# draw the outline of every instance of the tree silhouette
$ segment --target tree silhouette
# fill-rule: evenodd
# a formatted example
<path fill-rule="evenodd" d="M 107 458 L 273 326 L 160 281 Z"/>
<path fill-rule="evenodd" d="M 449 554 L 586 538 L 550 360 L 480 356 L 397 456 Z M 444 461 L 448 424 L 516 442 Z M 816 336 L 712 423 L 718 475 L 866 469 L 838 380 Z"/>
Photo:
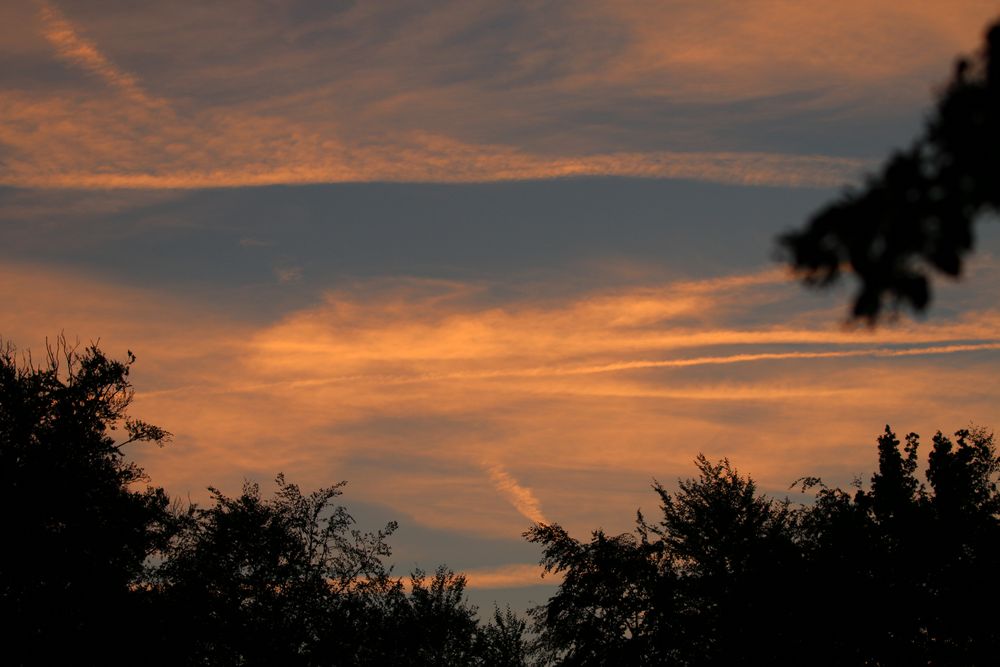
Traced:
<path fill-rule="evenodd" d="M 853 317 L 874 322 L 887 306 L 893 310 L 906 305 L 920 312 L 927 307 L 931 295 L 928 273 L 937 272 L 953 278 L 961 274 L 964 258 L 974 246 L 973 223 L 987 213 L 1000 211 L 1000 26 L 1000 22 L 988 29 L 985 46 L 975 58 L 960 60 L 924 131 L 911 146 L 892 155 L 880 173 L 869 178 L 863 190 L 850 192 L 817 213 L 804 229 L 784 235 L 779 243 L 794 269 L 801 274 L 807 284 L 824 286 L 837 281 L 846 266 L 860 279 L 861 287 L 853 303 Z"/>
<path fill-rule="evenodd" d="M 662 520 L 656 525 L 642 524 L 645 529 L 659 537 L 677 575 L 678 606 L 684 639 L 678 650 L 684 659 L 705 665 L 782 664 L 791 660 L 798 632 L 797 618 L 790 613 L 787 597 L 799 586 L 800 563 L 794 542 L 794 517 L 787 502 L 777 502 L 758 493 L 753 479 L 740 475 L 725 458 L 714 464 L 701 455 L 695 461 L 700 476 L 679 482 L 679 490 L 673 495 L 658 483 L 653 486 L 661 501 Z"/>
<path fill-rule="evenodd" d="M 996 488 L 1000 464 L 991 434 L 982 429 L 958 431 L 955 442 L 937 433 L 928 460 L 927 478 L 932 491 L 929 504 L 932 530 L 926 541 L 929 545 L 925 580 L 934 596 L 934 602 L 925 618 L 928 636 L 937 639 L 932 644 L 933 654 L 939 664 L 957 664 L 984 665 L 994 661 L 1000 646 L 1000 631 L 988 616 L 980 613 L 979 602 L 1000 596 L 1000 585 L 995 578 L 1000 565 L 1000 494 Z"/>
<path fill-rule="evenodd" d="M 492 667 L 523 667 L 528 665 L 534 654 L 526 642 L 527 624 L 526 620 L 520 617 L 508 606 L 502 611 L 495 606 L 493 618 L 479 630 L 476 641 L 477 645 L 476 652 L 479 664 Z"/>
<path fill-rule="evenodd" d="M 819 480 L 807 480 L 806 487 L 820 486 L 815 503 L 802 509 L 801 542 L 809 569 L 808 577 L 817 598 L 829 606 L 821 622 L 810 628 L 814 644 L 828 646 L 821 664 L 913 664 L 921 661 L 927 650 L 920 640 L 921 616 L 933 604 L 921 582 L 930 528 L 925 511 L 926 492 L 916 477 L 918 438 L 911 433 L 902 452 L 897 438 L 888 427 L 878 441 L 878 471 L 872 475 L 867 491 L 859 482 L 854 493 L 824 487 Z M 855 599 L 844 599 L 844 591 L 857 591 Z"/>
<path fill-rule="evenodd" d="M 555 596 L 533 612 L 547 660 L 561 664 L 693 664 L 702 665 L 781 664 L 796 654 L 797 623 L 785 602 L 784 594 L 799 583 L 792 516 L 787 503 L 778 503 L 757 494 L 753 480 L 739 475 L 726 460 L 714 464 L 701 455 L 696 461 L 700 477 L 683 481 L 675 495 L 657 483 L 654 488 L 661 500 L 662 521 L 651 525 L 640 513 L 635 535 L 608 536 L 596 530 L 587 545 L 574 540 L 560 526 L 536 526 L 525 535 L 544 546 L 542 565 L 550 572 L 563 572 L 564 580 Z"/>
<path fill-rule="evenodd" d="M 889 427 L 878 440 L 878 468 L 866 485 L 859 480 L 852 491 L 826 487 L 817 477 L 800 480 L 804 489 L 816 489 L 815 502 L 796 508 L 758 494 L 752 479 L 739 475 L 725 459 L 716 463 L 697 458 L 699 477 L 682 481 L 674 494 L 656 483 L 662 518 L 653 525 L 640 514 L 636 533 L 610 537 L 596 530 L 588 544 L 573 539 L 559 526 L 536 526 L 525 535 L 543 546 L 543 566 L 566 575 L 554 597 L 533 612 L 544 660 L 551 664 L 629 664 L 726 665 L 793 664 L 804 661 L 818 665 L 994 665 L 1000 645 L 1000 631 L 983 605 L 1000 595 L 1000 495 L 996 489 L 1000 465 L 990 434 L 978 429 L 957 432 L 955 442 L 937 433 L 923 482 L 917 477 L 919 437 L 910 433 L 902 444 Z"/>
<path fill-rule="evenodd" d="M 361 532 L 344 506 L 336 505 L 343 483 L 305 494 L 279 474 L 274 498 L 263 498 L 256 484 L 246 483 L 240 496 L 229 497 L 214 488 L 211 507 L 192 507 L 180 520 L 180 528 L 163 564 L 156 570 L 151 586 L 160 620 L 157 655 L 168 664 L 255 665 L 427 665 L 476 664 L 483 652 L 496 649 L 498 633 L 502 631 L 508 644 L 524 640 L 510 620 L 481 639 L 476 612 L 465 600 L 465 578 L 441 566 L 430 576 L 416 570 L 405 585 L 384 562 L 392 553 L 386 541 L 397 526 L 393 521 L 377 532 Z"/>
<path fill-rule="evenodd" d="M 0 351 L 0 498 L 5 502 L 5 549 L 0 550 L 0 606 L 7 631 L 5 665 L 122 664 L 207 665 L 524 665 L 528 659 L 525 622 L 508 611 L 482 626 L 465 597 L 466 578 L 441 566 L 431 576 L 417 570 L 405 584 L 386 564 L 394 521 L 376 532 L 361 532 L 346 509 L 336 503 L 344 483 L 305 493 L 279 475 L 275 495 L 265 499 L 257 485 L 249 482 L 235 498 L 213 488 L 209 506 L 172 507 L 162 489 L 150 486 L 142 469 L 125 457 L 127 444 L 166 441 L 168 432 L 129 417 L 131 352 L 125 363 L 110 360 L 94 345 L 80 352 L 61 337 L 40 366 L 19 359 L 10 344 Z"/>
<path fill-rule="evenodd" d="M 901 441 L 888 426 L 877 442 L 877 471 L 848 490 L 827 487 L 816 477 L 800 479 L 802 489 L 815 491 L 815 501 L 797 508 L 759 493 L 753 479 L 739 474 L 727 460 L 696 459 L 697 477 L 681 481 L 674 492 L 655 482 L 660 514 L 655 521 L 638 514 L 635 532 L 614 536 L 597 529 L 586 542 L 574 539 L 559 525 L 536 525 L 524 535 L 542 547 L 544 569 L 565 575 L 555 595 L 531 612 L 536 638 L 528 642 L 526 621 L 507 609 L 483 625 L 465 596 L 466 579 L 441 565 L 432 575 L 417 570 L 405 582 L 386 565 L 394 522 L 375 532 L 362 532 L 338 502 L 343 483 L 306 493 L 279 475 L 275 495 L 265 498 L 252 482 L 233 498 L 214 488 L 207 507 L 171 508 L 163 490 L 148 485 L 141 469 L 127 460 L 123 447 L 134 442 L 163 442 L 169 434 L 126 415 L 132 396 L 128 375 L 134 356 L 124 363 L 108 360 L 94 345 L 80 353 L 60 339 L 41 366 L 18 362 L 12 346 L 0 353 L 0 492 L 9 509 L 4 526 L 10 542 L 0 557 L 0 601 L 9 632 L 7 664 L 120 664 L 142 655 L 145 663 L 183 665 L 523 665 L 530 664 L 741 665 L 809 663 L 819 665 L 993 665 L 1000 650 L 1000 629 L 984 609 L 1000 596 L 1000 462 L 991 433 L 975 428 L 934 437 L 923 477 L 919 475 L 920 436 L 911 433 Z"/>
<path fill-rule="evenodd" d="M 350 607 L 364 606 L 355 599 L 367 595 L 373 588 L 385 585 L 388 574 L 382 559 L 391 554 L 384 539 L 396 528 L 391 523 L 377 533 L 363 533 L 354 528 L 354 520 L 343 507 L 332 505 L 343 484 L 323 488 L 306 495 L 279 474 L 274 499 L 262 499 L 258 485 L 246 483 L 240 496 L 232 498 L 213 488 L 213 505 L 207 508 L 192 507 L 181 522 L 181 529 L 156 577 L 165 604 L 175 619 L 183 619 L 183 630 L 167 633 L 167 650 L 177 651 L 179 662 L 240 665 L 307 664 L 320 642 L 335 643 L 332 635 L 353 630 L 346 621 Z M 183 636 L 183 643 L 173 638 Z"/>
<path fill-rule="evenodd" d="M 888 426 L 879 440 L 879 468 L 867 490 L 859 485 L 853 493 L 821 487 L 815 504 L 802 510 L 802 540 L 815 597 L 833 604 L 815 641 L 827 647 L 824 664 L 940 664 L 985 665 L 994 663 L 1000 644 L 1000 634 L 976 603 L 1000 593 L 994 574 L 1000 563 L 1000 528 L 996 479 L 999 463 L 991 435 L 982 430 L 958 431 L 956 443 L 937 433 L 925 474 L 930 490 L 916 477 L 919 436 L 910 433 L 900 453 L 900 442 Z M 858 591 L 859 597 L 851 604 L 843 596 L 845 590 Z"/>
<path fill-rule="evenodd" d="M 672 591 L 666 589 L 663 596 L 656 595 L 660 588 L 669 589 L 670 571 L 660 572 L 659 550 L 642 537 L 628 534 L 609 536 L 600 530 L 594 531 L 589 543 L 582 543 L 572 538 L 559 525 L 536 525 L 524 535 L 531 541 L 543 545 L 542 564 L 547 572 L 562 572 L 564 578 L 557 593 L 544 605 L 532 611 L 539 637 L 539 651 L 549 662 L 568 665 L 651 664 L 658 653 L 657 633 L 662 627 L 657 621 L 662 618 L 668 623 Z"/>
<path fill-rule="evenodd" d="M 170 435 L 162 429 L 128 417 L 127 410 L 133 396 L 128 374 L 135 357 L 130 354 L 126 363 L 109 360 L 95 345 L 80 352 L 60 336 L 41 364 L 19 363 L 15 349 L 7 344 L 0 353 L 0 500 L 5 508 L 3 527 L 5 546 L 0 552 L 0 603 L 6 628 L 8 658 L 14 664 L 57 664 L 62 651 L 69 650 L 80 664 L 111 664 L 128 659 L 141 611 L 134 587 L 143 579 L 145 559 L 165 546 L 172 530 L 167 495 L 158 487 L 134 488 L 148 481 L 142 469 L 125 458 L 125 445 L 142 442 L 163 443 Z"/>
<path fill-rule="evenodd" d="M 465 599 L 466 579 L 443 566 L 438 566 L 432 578 L 419 570 L 410 575 L 409 597 L 397 596 L 390 610 L 388 631 L 379 643 L 392 649 L 392 654 L 376 660 L 372 660 L 367 664 L 432 665 L 470 665 L 476 662 L 476 637 L 477 631 L 476 608 L 469 605 Z"/>

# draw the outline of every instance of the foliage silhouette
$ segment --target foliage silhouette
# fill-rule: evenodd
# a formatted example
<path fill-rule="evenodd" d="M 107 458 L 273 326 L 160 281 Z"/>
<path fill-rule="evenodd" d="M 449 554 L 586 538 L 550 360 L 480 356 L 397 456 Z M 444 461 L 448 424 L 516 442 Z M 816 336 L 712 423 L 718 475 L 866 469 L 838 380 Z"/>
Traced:
<path fill-rule="evenodd" d="M 416 570 L 406 586 L 383 561 L 392 554 L 386 540 L 397 527 L 394 522 L 373 533 L 360 532 L 346 508 L 334 504 L 344 483 L 306 494 L 279 475 L 273 499 L 262 499 L 258 485 L 246 483 L 241 495 L 232 499 L 214 488 L 211 508 L 192 507 L 182 519 L 180 529 L 151 589 L 158 598 L 162 618 L 159 655 L 167 664 L 256 665 L 479 665 L 481 653 L 495 654 L 501 631 L 508 645 L 525 643 L 506 618 L 504 628 L 479 627 L 476 611 L 465 599 L 465 578 L 441 566 L 430 576 Z"/>
<path fill-rule="evenodd" d="M 80 351 L 60 336 L 41 364 L 19 363 L 15 349 L 8 343 L 0 353 L 0 501 L 8 510 L 4 515 L 4 533 L 9 541 L 0 554 L 0 600 L 13 664 L 54 663 L 64 647 L 72 650 L 76 661 L 86 664 L 111 663 L 115 656 L 128 655 L 141 611 L 131 589 L 143 578 L 146 558 L 165 546 L 173 528 L 166 494 L 158 487 L 134 488 L 148 481 L 142 469 L 125 458 L 125 445 L 141 442 L 163 443 L 170 437 L 166 431 L 129 417 L 127 411 L 133 395 L 128 375 L 135 356 L 124 362 L 110 361 L 95 345 Z"/>
<path fill-rule="evenodd" d="M 395 529 L 394 523 L 375 533 L 360 533 L 344 507 L 331 505 L 340 492 L 341 484 L 303 495 L 299 488 L 279 475 L 274 499 L 262 499 L 257 484 L 246 483 L 240 496 L 232 498 L 212 488 L 214 505 L 206 509 L 192 507 L 180 522 L 181 528 L 156 578 L 165 603 L 189 630 L 168 636 L 183 636 L 185 644 L 172 639 L 168 645 L 179 651 L 178 661 L 222 665 L 305 664 L 321 641 L 330 642 L 329 634 L 341 630 L 350 602 L 385 584 L 388 575 L 381 559 L 391 554 L 384 539 Z"/>
<path fill-rule="evenodd" d="M 419 570 L 410 577 L 410 594 L 408 598 L 399 596 L 395 603 L 394 613 L 389 616 L 392 622 L 391 637 L 395 638 L 397 651 L 390 662 L 408 665 L 460 665 L 474 663 L 474 650 L 477 627 L 476 612 L 464 599 L 465 579 L 442 566 L 437 569 L 433 577 L 429 579 Z"/>
<path fill-rule="evenodd" d="M 495 667 L 522 667 L 528 665 L 535 655 L 526 641 L 527 622 L 507 606 L 503 611 L 495 606 L 493 618 L 478 631 L 476 653 L 478 657 L 478 664 Z"/>
<path fill-rule="evenodd" d="M 21 362 L 10 344 L 0 351 L 0 496 L 6 504 L 5 532 L 12 541 L 0 556 L 0 602 L 8 633 L 6 665 L 131 664 L 140 656 L 149 665 L 524 665 L 528 657 L 525 623 L 508 611 L 482 626 L 465 596 L 465 578 L 441 566 L 430 576 L 415 571 L 407 586 L 385 563 L 395 522 L 376 532 L 361 532 L 345 508 L 335 504 L 344 483 L 306 493 L 279 475 L 275 496 L 263 499 L 258 486 L 249 482 L 235 498 L 213 488 L 210 506 L 179 509 L 159 487 L 135 488 L 149 482 L 141 468 L 127 459 L 125 445 L 138 442 L 165 443 L 168 432 L 127 416 L 132 393 L 128 375 L 135 356 L 123 363 L 108 359 L 94 344 L 81 352 L 60 337 L 41 366 Z"/>
<path fill-rule="evenodd" d="M 875 322 L 886 306 L 894 310 L 907 305 L 920 312 L 928 306 L 931 294 L 927 269 L 952 277 L 960 276 L 964 258 L 974 246 L 973 223 L 987 213 L 1000 211 L 1000 39 L 1000 22 L 989 28 L 983 50 L 973 59 L 961 59 L 923 133 L 911 146 L 892 155 L 879 174 L 871 177 L 862 191 L 849 191 L 840 199 L 818 212 L 804 229 L 784 235 L 779 243 L 791 264 L 810 285 L 829 285 L 837 280 L 846 266 L 859 277 L 861 287 L 853 302 L 853 317 Z"/>
<path fill-rule="evenodd" d="M 672 495 L 658 483 L 653 486 L 661 501 L 662 520 L 654 527 L 642 522 L 641 529 L 657 535 L 678 576 L 679 611 L 687 641 L 681 656 L 705 664 L 762 664 L 786 662 L 792 656 L 786 652 L 789 639 L 781 637 L 796 626 L 780 599 L 795 579 L 800 565 L 794 547 L 793 517 L 787 502 L 777 502 L 758 494 L 752 479 L 740 476 L 726 459 L 714 464 L 701 455 L 696 460 L 699 478 L 681 481 L 678 492 Z M 768 627 L 780 621 L 781 627 Z"/>
<path fill-rule="evenodd" d="M 979 429 L 958 431 L 955 443 L 938 433 L 934 438 L 925 476 L 931 489 L 916 479 L 918 436 L 909 434 L 901 454 L 899 441 L 888 427 L 879 441 L 879 468 L 868 491 L 859 487 L 853 494 L 837 489 L 820 488 L 815 505 L 803 510 L 803 543 L 817 595 L 832 600 L 846 589 L 864 591 L 864 603 L 828 616 L 827 664 L 946 664 L 991 665 L 1000 646 L 1000 633 L 979 611 L 977 602 L 1000 593 L 993 574 L 1000 565 L 1000 530 L 996 481 L 998 462 L 991 434 Z"/>
<path fill-rule="evenodd" d="M 917 434 L 899 439 L 888 426 L 877 442 L 878 467 L 866 483 L 847 490 L 829 487 L 813 476 L 796 483 L 815 494 L 814 502 L 795 507 L 760 494 L 753 480 L 738 473 L 727 460 L 696 459 L 697 476 L 680 482 L 676 492 L 654 482 L 660 513 L 654 521 L 638 513 L 635 532 L 614 536 L 596 529 L 587 541 L 577 541 L 558 525 L 535 525 L 524 535 L 542 547 L 542 566 L 565 577 L 550 601 L 531 611 L 535 637 L 529 641 L 527 622 L 508 609 L 482 624 L 465 596 L 466 579 L 442 566 L 431 575 L 416 570 L 406 583 L 386 564 L 394 522 L 375 532 L 362 532 L 339 500 L 344 483 L 305 493 L 279 475 L 275 495 L 265 498 L 252 482 L 233 498 L 213 488 L 209 506 L 179 509 L 124 454 L 127 443 L 166 441 L 168 433 L 129 417 L 131 354 L 125 363 L 108 360 L 94 345 L 80 352 L 60 339 L 40 367 L 18 362 L 12 346 L 0 354 L 0 488 L 10 508 L 4 528 L 18 540 L 0 556 L 0 600 L 9 627 L 8 663 L 24 665 L 65 663 L 110 664 L 130 662 L 139 654 L 150 665 L 472 665 L 521 666 L 531 664 L 740 665 L 810 663 L 818 665 L 992 665 L 1000 648 L 1000 630 L 982 607 L 1000 597 L 1000 462 L 991 433 L 977 428 L 934 437 L 922 478 Z"/>
<path fill-rule="evenodd" d="M 793 546 L 792 515 L 786 503 L 777 503 L 757 494 L 753 481 L 740 476 L 726 460 L 716 463 L 698 457 L 699 478 L 682 481 L 678 494 L 671 494 L 659 484 L 653 485 L 661 501 L 662 520 L 654 526 L 639 513 L 636 534 L 610 537 L 596 530 L 588 545 L 575 541 L 560 526 L 537 526 L 526 534 L 529 540 L 544 545 L 543 566 L 550 572 L 564 572 L 564 580 L 555 596 L 533 613 L 547 660 L 561 664 L 761 664 L 790 655 L 779 636 L 795 627 L 794 619 L 771 601 L 794 580 L 797 561 Z M 760 623 L 769 625 L 768 641 L 761 643 Z"/>
<path fill-rule="evenodd" d="M 739 475 L 726 460 L 715 463 L 697 458 L 698 478 L 682 481 L 676 494 L 655 483 L 663 519 L 653 525 L 640 514 L 635 534 L 610 537 L 596 530 L 587 544 L 573 539 L 559 526 L 535 526 L 525 536 L 543 546 L 543 566 L 550 572 L 564 572 L 565 579 L 548 603 L 533 610 L 541 657 L 548 664 L 586 665 L 603 664 L 741 665 L 809 663 L 821 665 L 992 665 L 1000 645 L 1000 631 L 979 605 L 1000 593 L 994 574 L 1000 566 L 1000 498 L 996 483 L 1000 466 L 991 435 L 981 430 L 959 431 L 954 442 L 937 433 L 925 475 L 929 488 L 917 478 L 919 437 L 910 433 L 903 446 L 888 427 L 878 441 L 879 466 L 866 488 L 859 483 L 853 492 L 827 487 L 817 478 L 800 479 L 803 489 L 816 489 L 815 502 L 796 508 L 757 494 L 753 480 Z"/>
<path fill-rule="evenodd" d="M 533 610 L 540 654 L 549 663 L 573 665 L 620 664 L 646 664 L 658 654 L 657 632 L 660 628 L 655 621 L 663 615 L 662 605 L 672 603 L 670 582 L 672 571 L 660 572 L 658 551 L 645 540 L 629 534 L 609 536 L 600 530 L 594 531 L 589 543 L 582 543 L 572 538 L 559 525 L 536 525 L 524 535 L 531 541 L 543 545 L 542 565 L 547 572 L 561 572 L 564 578 L 557 593 L 544 605 Z M 657 596 L 658 588 L 665 588 L 665 595 Z"/>

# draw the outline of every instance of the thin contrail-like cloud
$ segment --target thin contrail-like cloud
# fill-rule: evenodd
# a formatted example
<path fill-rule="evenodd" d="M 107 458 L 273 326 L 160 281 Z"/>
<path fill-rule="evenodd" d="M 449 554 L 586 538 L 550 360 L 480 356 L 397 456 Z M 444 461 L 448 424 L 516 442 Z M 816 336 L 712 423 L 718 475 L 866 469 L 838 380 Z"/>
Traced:
<path fill-rule="evenodd" d="M 36 0 L 44 26 L 43 35 L 52 45 L 60 58 L 97 76 L 112 86 L 119 89 L 128 97 L 134 101 L 149 107 L 163 106 L 164 102 L 148 95 L 143 89 L 135 76 L 119 68 L 100 52 L 96 45 L 79 34 L 73 26 L 57 8 L 44 0 Z"/>
<path fill-rule="evenodd" d="M 463 574 L 466 578 L 468 587 L 476 589 L 498 589 L 520 587 L 543 584 L 556 585 L 562 580 L 561 573 L 548 573 L 548 577 L 542 578 L 546 573 L 540 565 L 516 563 L 489 568 L 477 568 L 464 570 Z"/>
<path fill-rule="evenodd" d="M 549 522 L 541 511 L 540 502 L 529 488 L 523 486 L 507 472 L 504 467 L 496 463 L 483 463 L 484 467 L 488 473 L 495 487 L 511 504 L 519 513 L 534 523 L 547 524 Z"/>
<path fill-rule="evenodd" d="M 659 179 L 686 179 L 731 185 L 802 187 L 835 187 L 850 181 L 869 164 L 862 160 L 834 157 L 755 153 L 678 153 L 670 152 L 593 155 L 580 158 L 545 158 L 520 151 L 507 155 L 492 146 L 468 145 L 465 152 L 476 151 L 474 156 L 462 152 L 441 155 L 413 148 L 405 160 L 377 154 L 370 155 L 363 165 L 334 155 L 313 153 L 307 150 L 297 156 L 295 163 L 276 161 L 266 145 L 255 156 L 268 167 L 225 169 L 212 165 L 198 165 L 182 170 L 168 170 L 154 174 L 124 171 L 116 173 L 96 173 L 84 169 L 52 174 L 11 174 L 2 182 L 23 187 L 63 187 L 141 189 L 186 189 L 190 188 L 380 182 L 469 184 L 605 176 Z M 130 97 L 150 107 L 163 107 L 167 103 L 147 96 L 129 74 L 99 66 L 101 60 L 73 60 L 120 86 Z M 233 141 L 246 138 L 233 136 Z"/>
<path fill-rule="evenodd" d="M 905 348 L 871 348 L 847 350 L 773 352 L 694 357 L 682 359 L 625 361 L 585 366 L 567 367 L 554 366 L 471 372 L 458 371 L 447 373 L 394 374 L 361 373 L 322 378 L 287 380 L 241 384 L 237 386 L 228 385 L 211 390 L 200 386 L 203 392 L 220 394 L 236 392 L 251 393 L 257 391 L 282 387 L 299 389 L 365 381 L 387 384 L 405 384 L 446 380 L 464 380 L 569 376 L 622 372 L 633 370 L 660 368 L 675 368 L 782 360 L 871 357 L 882 358 L 953 354 L 980 351 L 1000 350 L 1000 342 L 981 343 Z M 167 389 L 146 391 L 145 396 L 171 395 L 192 390 L 194 385 Z M 678 392 L 677 397 L 697 397 L 697 395 Z M 510 477 L 500 468 L 500 474 Z M 492 468 L 487 466 L 493 476 Z"/>
<path fill-rule="evenodd" d="M 767 353 L 751 353 L 664 360 L 642 360 L 569 368 L 545 369 L 533 369 L 524 373 L 571 375 L 600 373 L 652 368 L 684 367 L 738 363 L 773 360 L 842 358 L 849 357 L 900 357 L 945 354 L 1000 349 L 1000 341 L 987 343 L 963 344 L 909 348 L 872 348 L 849 350 L 781 352 Z"/>
<path fill-rule="evenodd" d="M 654 360 L 639 360 L 580 366 L 544 366 L 521 369 L 508 369 L 488 371 L 393 376 L 381 376 L 381 380 L 402 382 L 425 381 L 448 379 L 483 379 L 509 377 L 535 377 L 585 375 L 653 368 L 687 367 L 778 360 L 866 357 L 897 357 L 951 354 L 976 351 L 1000 350 L 1000 341 L 985 343 L 961 344 L 906 348 L 870 348 L 846 350 L 772 352 L 708 356 L 678 359 Z M 365 375 L 359 374 L 348 379 L 361 379 Z"/>

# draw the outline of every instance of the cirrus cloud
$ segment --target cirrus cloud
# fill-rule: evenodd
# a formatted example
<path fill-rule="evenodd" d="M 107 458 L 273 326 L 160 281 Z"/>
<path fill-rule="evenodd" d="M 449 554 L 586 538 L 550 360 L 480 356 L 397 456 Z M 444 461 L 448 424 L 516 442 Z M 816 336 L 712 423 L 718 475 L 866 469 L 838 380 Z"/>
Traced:
<path fill-rule="evenodd" d="M 640 3 L 552 5 L 544 12 L 525 2 L 501 8 L 486 4 L 439 2 L 401 22 L 396 10 L 363 7 L 301 16 L 295 12 L 248 11 L 238 40 L 216 6 L 193 11 L 148 8 L 123 16 L 38 1 L 41 33 L 53 56 L 93 81 L 5 86 L 0 104 L 0 143 L 6 152 L 0 182 L 9 186 L 44 188 L 189 188 L 372 181 L 477 182 L 603 175 L 700 180 L 732 184 L 831 187 L 850 181 L 871 164 L 867 159 L 744 141 L 729 135 L 734 123 L 775 123 L 773 135 L 786 117 L 816 113 L 824 117 L 865 116 L 865 105 L 922 104 L 929 84 L 947 74 L 941 63 L 973 45 L 991 10 L 981 2 L 966 2 L 943 9 L 917 2 L 883 7 L 854 2 L 818 12 L 813 4 L 748 2 L 737 7 L 663 6 Z M 761 106 L 756 100 L 780 99 L 784 102 Z M 184 68 L 171 69 L 172 53 Z"/>

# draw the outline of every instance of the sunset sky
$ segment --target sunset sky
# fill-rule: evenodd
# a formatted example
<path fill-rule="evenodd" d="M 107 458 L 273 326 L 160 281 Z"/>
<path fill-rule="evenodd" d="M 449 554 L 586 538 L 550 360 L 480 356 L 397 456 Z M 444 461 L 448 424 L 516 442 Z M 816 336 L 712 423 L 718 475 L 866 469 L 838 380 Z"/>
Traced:
<path fill-rule="evenodd" d="M 204 502 L 208 484 L 236 493 L 245 477 L 267 484 L 278 471 L 307 488 L 349 480 L 343 500 L 364 528 L 398 519 L 394 559 L 399 573 L 443 562 L 468 574 L 476 603 L 545 601 L 552 582 L 539 580 L 538 550 L 520 537 L 532 521 L 558 522 L 583 539 L 593 529 L 630 530 L 638 507 L 655 516 L 654 478 L 673 488 L 699 452 L 729 459 L 769 493 L 784 497 L 794 479 L 813 474 L 843 485 L 874 466 L 874 440 L 888 422 L 901 433 L 1000 425 L 1000 234 L 991 223 L 980 225 L 977 252 L 961 283 L 938 283 L 930 314 L 870 329 L 844 326 L 851 284 L 827 293 L 806 292 L 775 261 L 775 236 L 796 226 L 914 136 L 959 53 L 973 52 L 1000 7 L 996 2 L 745 1 L 728 3 L 615 1 L 229 2 L 5 1 L 0 8 L 0 283 L 4 286 L 0 338 L 36 351 L 61 332 L 119 358 L 136 353 L 134 414 L 174 432 L 167 448 L 133 451 L 156 483 L 178 498 Z"/>

